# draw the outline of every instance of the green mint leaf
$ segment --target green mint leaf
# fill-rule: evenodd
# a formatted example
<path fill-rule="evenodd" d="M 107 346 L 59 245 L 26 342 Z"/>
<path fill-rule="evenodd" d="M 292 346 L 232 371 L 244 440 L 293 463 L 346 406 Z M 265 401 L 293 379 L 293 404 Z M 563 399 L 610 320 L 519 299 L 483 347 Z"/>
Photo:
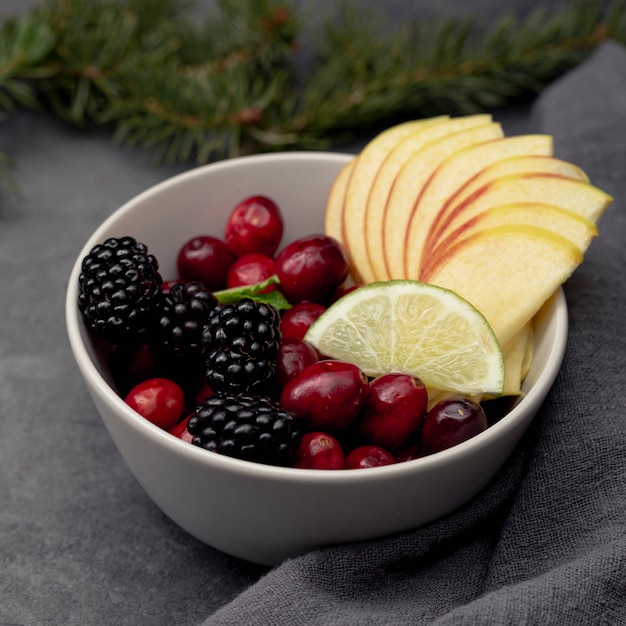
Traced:
<path fill-rule="evenodd" d="M 269 286 L 280 282 L 276 274 L 266 280 L 258 283 L 217 291 L 213 293 L 220 303 L 226 304 L 236 302 L 245 297 L 251 298 L 253 301 L 269 304 L 279 311 L 289 309 L 291 306 L 279 290 L 275 290 L 265 293 L 262 292 Z"/>
<path fill-rule="evenodd" d="M 280 291 L 276 290 L 263 294 L 257 294 L 250 297 L 257 302 L 262 302 L 268 304 L 272 306 L 279 311 L 290 309 L 292 305 L 288 302 Z"/>

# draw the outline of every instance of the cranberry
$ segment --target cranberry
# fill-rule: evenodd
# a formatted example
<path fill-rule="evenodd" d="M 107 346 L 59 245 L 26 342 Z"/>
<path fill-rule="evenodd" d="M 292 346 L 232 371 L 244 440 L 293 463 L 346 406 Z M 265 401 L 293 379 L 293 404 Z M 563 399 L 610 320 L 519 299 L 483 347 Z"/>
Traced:
<path fill-rule="evenodd" d="M 283 236 L 284 224 L 279 208 L 274 201 L 267 197 L 260 195 L 246 198 L 234 208 L 230 215 L 225 228 L 225 240 L 238 256 L 250 253 L 260 253 L 270 257 L 274 255 Z"/>
<path fill-rule="evenodd" d="M 332 436 L 322 432 L 308 432 L 303 435 L 295 455 L 294 467 L 308 469 L 336 470 L 345 468 L 345 456 L 339 441 Z"/>
<path fill-rule="evenodd" d="M 166 430 L 172 428 L 182 417 L 185 404 L 185 394 L 181 387 L 175 382 L 165 378 L 152 378 L 137 384 L 126 396 L 125 401 L 128 405 L 152 423 Z"/>
<path fill-rule="evenodd" d="M 311 344 L 301 339 L 283 337 L 280 344 L 277 359 L 277 382 L 282 388 L 289 380 L 297 375 L 308 366 L 320 360 L 320 356 L 316 348 Z"/>
<path fill-rule="evenodd" d="M 428 397 L 426 388 L 420 379 L 405 374 L 393 373 L 380 376 L 369 383 L 364 409 L 359 421 L 359 431 L 371 442 L 390 450 L 395 450 L 406 444 L 419 428 L 427 412 Z"/>
<path fill-rule="evenodd" d="M 191 414 L 168 430 L 168 432 L 176 437 L 181 439 L 184 441 L 191 443 L 192 436 L 187 429 L 187 425 Z"/>
<path fill-rule="evenodd" d="M 467 399 L 449 399 L 436 404 L 427 414 L 422 425 L 421 438 L 421 445 L 424 452 L 429 454 L 450 448 L 486 430 L 488 423 L 485 413 L 481 406 Z"/>
<path fill-rule="evenodd" d="M 362 469 L 390 465 L 396 462 L 394 456 L 382 447 L 374 445 L 365 445 L 354 449 L 346 456 L 346 469 Z"/>
<path fill-rule="evenodd" d="M 303 339 L 308 329 L 319 316 L 326 311 L 326 307 L 318 303 L 310 302 L 300 302 L 285 311 L 282 316 L 280 328 L 283 337 Z"/>
<path fill-rule="evenodd" d="M 251 253 L 239 257 L 231 266 L 228 272 L 227 281 L 227 286 L 231 288 L 259 283 L 268 279 L 275 274 L 274 260 L 270 257 L 257 253 Z M 275 289 L 277 285 L 273 284 L 263 291 L 266 293 Z"/>
<path fill-rule="evenodd" d="M 226 288 L 228 272 L 236 257 L 235 253 L 224 241 L 208 235 L 202 235 L 191 239 L 182 246 L 178 254 L 177 261 L 178 272 L 181 278 L 186 281 L 199 281 L 209 290 L 214 291 Z"/>
<path fill-rule="evenodd" d="M 306 300 L 314 302 L 325 303 L 346 279 L 349 269 L 347 257 L 340 243 L 332 237 L 321 235 L 312 235 L 297 240 L 286 246 L 278 255 L 276 259 L 276 272 L 280 280 L 280 287 L 287 300 L 293 304 Z"/>
<path fill-rule="evenodd" d="M 331 431 L 343 428 L 353 422 L 359 414 L 364 403 L 367 387 L 367 378 L 357 366 L 336 360 L 324 360 L 310 365 L 286 383 L 281 393 L 280 404 L 304 420 L 309 430 Z"/>

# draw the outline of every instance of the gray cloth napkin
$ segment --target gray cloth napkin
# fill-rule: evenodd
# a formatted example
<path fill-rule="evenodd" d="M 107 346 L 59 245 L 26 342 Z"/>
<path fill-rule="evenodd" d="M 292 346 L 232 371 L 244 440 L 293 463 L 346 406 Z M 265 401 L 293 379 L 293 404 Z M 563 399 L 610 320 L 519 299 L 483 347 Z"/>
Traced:
<path fill-rule="evenodd" d="M 546 89 L 533 108 L 529 131 L 553 134 L 556 154 L 577 163 L 588 173 L 592 182 L 614 196 L 615 201 L 600 222 L 600 237 L 592 243 L 584 262 L 565 285 L 570 315 L 569 342 L 563 366 L 550 395 L 524 439 L 495 480 L 472 502 L 445 518 L 413 532 L 369 542 L 320 550 L 282 563 L 205 621 L 205 626 L 324 624 L 340 625 L 475 624 L 626 624 L 626 333 L 623 326 L 626 314 L 626 50 L 616 43 L 606 43 L 583 64 Z"/>

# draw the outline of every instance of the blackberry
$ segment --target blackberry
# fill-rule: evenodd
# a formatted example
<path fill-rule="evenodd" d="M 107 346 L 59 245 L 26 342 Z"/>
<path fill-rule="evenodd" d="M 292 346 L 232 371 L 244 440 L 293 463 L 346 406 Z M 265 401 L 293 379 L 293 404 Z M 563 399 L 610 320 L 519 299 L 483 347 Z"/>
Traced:
<path fill-rule="evenodd" d="M 288 466 L 292 464 L 296 449 L 301 437 L 301 431 L 298 418 L 292 413 L 281 408 L 279 404 L 267 397 L 242 394 L 217 394 L 207 398 L 196 409 L 195 413 L 190 417 L 187 428 L 192 437 L 192 443 L 207 450 L 245 460 L 273 465 Z"/>
<path fill-rule="evenodd" d="M 191 357 L 200 356 L 203 350 L 202 345 L 202 333 L 204 325 L 208 323 L 210 313 L 218 304 L 217 298 L 200 283 L 195 281 L 186 283 L 175 283 L 170 288 L 169 293 L 164 294 L 159 315 L 158 330 L 158 338 L 163 348 L 172 356 Z"/>
<path fill-rule="evenodd" d="M 155 335 L 155 343 L 158 348 L 159 359 L 167 377 L 176 381 L 189 392 L 197 387 L 204 381 L 205 365 L 203 356 L 202 335 L 203 327 L 207 324 L 211 312 L 218 303 L 217 298 L 199 282 L 176 283 L 171 286 L 169 292 L 163 294 Z"/>
<path fill-rule="evenodd" d="M 118 344 L 151 326 L 156 310 L 155 304 L 161 296 L 162 278 L 158 270 L 158 263 L 155 257 L 149 253 L 146 245 L 129 236 L 119 238 L 109 238 L 104 243 L 94 246 L 82 261 L 82 270 L 79 276 L 78 307 L 88 328 L 97 336 L 114 345 Z"/>
<path fill-rule="evenodd" d="M 207 383 L 214 391 L 243 392 L 257 392 L 263 385 L 273 383 L 276 371 L 278 350 L 281 338 L 280 327 L 280 317 L 276 309 L 269 304 L 256 302 L 249 298 L 243 298 L 237 302 L 218 305 L 210 315 L 208 323 L 204 328 L 202 338 L 205 354 Z"/>

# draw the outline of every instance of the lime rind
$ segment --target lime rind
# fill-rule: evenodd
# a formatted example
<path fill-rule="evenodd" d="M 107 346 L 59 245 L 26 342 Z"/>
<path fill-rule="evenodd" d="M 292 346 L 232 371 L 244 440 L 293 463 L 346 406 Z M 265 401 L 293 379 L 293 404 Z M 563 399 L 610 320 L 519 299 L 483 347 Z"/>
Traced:
<path fill-rule="evenodd" d="M 361 368 L 367 376 L 374 377 L 393 372 L 407 373 L 418 377 L 429 387 L 471 395 L 481 394 L 500 395 L 504 386 L 504 360 L 502 350 L 492 329 L 485 316 L 468 301 L 449 289 L 418 281 L 398 279 L 371 283 L 349 293 L 331 306 L 314 323 L 305 336 L 324 356 L 353 363 Z"/>

